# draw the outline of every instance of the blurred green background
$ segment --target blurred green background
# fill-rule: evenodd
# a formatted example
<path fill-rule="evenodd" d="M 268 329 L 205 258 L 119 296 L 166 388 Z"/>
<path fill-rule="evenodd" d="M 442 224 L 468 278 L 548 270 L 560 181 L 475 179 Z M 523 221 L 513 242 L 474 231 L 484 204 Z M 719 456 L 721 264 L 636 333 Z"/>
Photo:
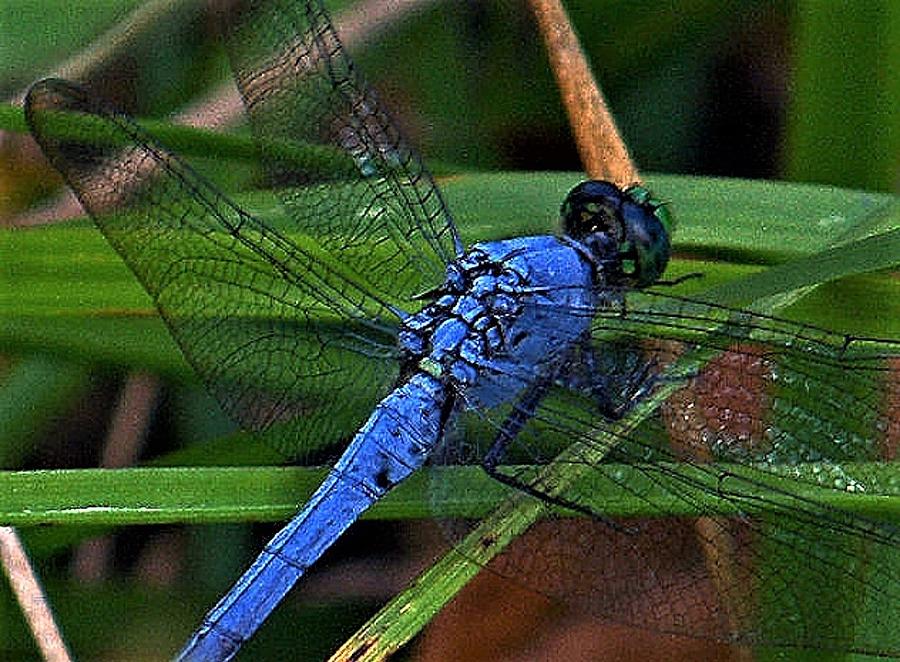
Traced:
<path fill-rule="evenodd" d="M 566 5 L 635 159 L 645 171 L 811 182 L 895 193 L 900 179 L 900 3 L 890 0 L 860 2 L 685 0 L 668 4 L 651 0 L 567 0 Z M 469 170 L 580 170 L 577 156 L 539 38 L 525 4 L 516 0 L 433 0 L 350 50 L 409 138 L 441 173 Z M 78 564 L 86 552 L 71 545 L 91 531 L 24 531 L 73 650 L 83 659 L 166 659 L 205 606 L 218 597 L 217 587 L 235 576 L 274 527 L 231 525 L 184 530 L 176 527 L 129 527 L 111 539 L 106 564 L 96 576 Z M 215 17 L 199 2 L 5 0 L 0 6 L 0 97 L 11 101 L 34 79 L 74 65 L 94 91 L 137 116 L 165 118 L 204 97 L 228 78 L 227 64 L 216 38 Z M 30 429 L 28 445 L 2 448 L 4 468 L 92 467 L 126 377 L 124 366 L 75 365 L 57 358 L 0 356 L 0 381 L 5 394 L 28 392 L 30 400 L 26 411 L 10 396 L 0 402 L 0 424 Z M 366 578 L 385 572 L 380 560 L 435 544 L 429 534 L 408 525 L 371 522 L 343 541 L 320 573 L 323 599 L 313 607 L 295 601 L 280 611 L 248 650 L 248 658 L 272 659 L 285 645 L 314 657 L 334 649 L 396 586 L 356 587 L 357 599 L 341 597 L 350 570 L 369 562 Z M 214 438 L 226 428 L 196 384 L 157 384 L 147 427 L 149 455 L 161 455 L 184 439 Z M 0 144 L 0 224 L 8 223 L 57 194 L 59 183 L 24 141 L 7 136 Z M 27 659 L 37 656 L 6 585 L 0 591 L 0 659 Z M 229 179 L 228 166 L 205 165 L 220 181 Z M 354 2 L 326 2 L 338 17 Z"/>
<path fill-rule="evenodd" d="M 693 0 L 662 4 L 649 0 L 571 0 L 566 4 L 633 154 L 642 169 L 667 172 L 812 181 L 886 191 L 897 185 L 900 121 L 900 7 L 890 0 L 857 3 Z M 577 170 L 579 166 L 556 90 L 529 12 L 520 0 L 454 2 L 431 0 L 387 27 L 354 55 L 412 140 L 428 158 L 468 168 Z M 104 32 L 122 23 L 139 3 L 119 1 L 68 2 L 7 0 L 0 9 L 0 93 L 7 98 L 77 54 L 99 55 L 100 63 L 85 77 L 97 92 L 137 115 L 164 117 L 198 98 L 229 74 L 215 35 L 215 19 L 189 1 L 144 3 L 144 18 L 121 50 L 102 56 Z M 328 2 L 338 13 L 348 2 Z"/>

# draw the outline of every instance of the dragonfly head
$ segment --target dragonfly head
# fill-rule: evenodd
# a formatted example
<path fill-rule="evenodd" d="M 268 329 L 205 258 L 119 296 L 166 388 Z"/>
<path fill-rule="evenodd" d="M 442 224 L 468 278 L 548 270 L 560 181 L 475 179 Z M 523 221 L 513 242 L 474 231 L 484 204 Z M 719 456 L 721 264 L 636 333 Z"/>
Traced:
<path fill-rule="evenodd" d="M 670 233 L 673 227 L 672 217 L 663 203 L 653 199 L 649 191 L 641 186 L 633 186 L 623 190 L 610 182 L 591 180 L 580 183 L 570 191 L 561 207 L 561 216 L 564 233 L 589 249 L 600 265 L 613 266 L 608 275 L 618 272 L 625 286 L 644 287 L 653 284 L 664 273 L 670 254 Z"/>

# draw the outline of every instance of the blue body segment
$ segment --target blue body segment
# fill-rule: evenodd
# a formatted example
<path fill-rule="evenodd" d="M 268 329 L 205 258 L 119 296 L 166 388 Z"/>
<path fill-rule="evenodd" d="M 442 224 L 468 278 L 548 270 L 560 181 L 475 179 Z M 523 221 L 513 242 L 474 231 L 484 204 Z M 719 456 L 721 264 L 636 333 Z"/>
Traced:
<path fill-rule="evenodd" d="M 232 588 L 208 614 L 179 655 L 179 660 L 229 660 L 263 622 L 290 589 L 348 527 L 368 508 L 394 486 L 422 465 L 439 437 L 442 428 L 441 405 L 446 396 L 442 382 L 420 373 L 398 388 L 380 403 L 326 478 L 301 511 L 270 541 L 256 560 Z"/>
<path fill-rule="evenodd" d="M 573 342 L 587 333 L 595 308 L 595 288 L 598 275 L 586 252 L 573 240 L 545 235 L 474 245 L 464 256 L 450 264 L 440 299 L 403 323 L 400 342 L 413 361 L 426 359 L 452 377 L 455 386 L 471 405 L 489 408 L 511 401 L 543 374 L 544 367 L 553 363 L 566 352 Z"/>
<path fill-rule="evenodd" d="M 477 245 L 449 265 L 442 301 L 409 318 L 400 342 L 419 351 L 406 359 L 413 363 L 440 367 L 437 371 L 418 372 L 382 400 L 304 508 L 270 541 L 252 565 L 204 619 L 177 659 L 199 661 L 230 659 L 252 635 L 305 572 L 364 511 L 423 464 L 438 441 L 459 397 L 459 406 L 493 407 L 516 398 L 529 384 L 542 376 L 536 366 L 547 365 L 587 331 L 592 315 L 594 274 L 592 265 L 570 240 L 549 236 L 538 236 Z M 570 321 L 553 317 L 572 309 L 586 312 Z M 495 379 L 483 380 L 480 375 L 494 375 Z"/>

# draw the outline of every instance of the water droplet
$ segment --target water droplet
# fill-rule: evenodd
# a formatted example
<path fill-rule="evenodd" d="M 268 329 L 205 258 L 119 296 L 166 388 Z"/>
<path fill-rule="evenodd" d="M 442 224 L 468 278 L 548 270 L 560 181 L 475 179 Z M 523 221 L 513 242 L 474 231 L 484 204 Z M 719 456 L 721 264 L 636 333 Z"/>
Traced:
<path fill-rule="evenodd" d="M 818 219 L 817 224 L 821 229 L 829 229 L 846 223 L 847 219 L 844 215 L 837 213 L 832 213 Z"/>

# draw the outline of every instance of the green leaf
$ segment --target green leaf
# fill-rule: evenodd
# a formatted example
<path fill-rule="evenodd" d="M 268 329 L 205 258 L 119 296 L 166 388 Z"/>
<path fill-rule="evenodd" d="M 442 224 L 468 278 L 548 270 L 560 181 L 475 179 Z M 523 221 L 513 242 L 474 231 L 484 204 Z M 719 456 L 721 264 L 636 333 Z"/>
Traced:
<path fill-rule="evenodd" d="M 0 471 L 0 492 L 7 496 L 0 502 L 0 526 L 26 527 L 52 525 L 95 527 L 178 523 L 201 524 L 248 521 L 280 522 L 290 518 L 324 478 L 328 469 L 321 467 L 147 467 L 143 468 L 16 471 Z M 515 492 L 486 475 L 479 466 L 429 470 L 442 472 L 441 481 L 449 483 L 448 495 L 455 495 L 437 503 L 430 500 L 428 471 L 412 476 L 364 514 L 363 519 L 388 520 L 425 518 L 433 516 L 479 518 L 488 515 Z M 784 468 L 782 477 L 771 475 L 766 485 L 751 485 L 744 490 L 749 497 L 768 494 L 782 483 L 792 485 L 801 477 L 809 480 L 798 493 L 833 507 L 873 517 L 900 517 L 900 499 L 884 498 L 900 496 L 894 468 L 881 463 L 857 463 L 844 466 L 845 475 L 869 486 L 869 493 L 860 495 L 823 488 L 814 480 L 824 468 L 814 463 Z M 637 466 L 610 466 L 640 491 L 665 504 L 665 512 L 673 517 L 703 514 L 734 515 L 737 508 L 710 495 L 707 489 L 696 488 L 690 499 L 677 498 L 662 488 L 653 485 Z M 591 488 L 601 513 L 610 517 L 647 517 L 659 514 L 660 507 L 632 494 L 626 494 L 608 481 L 595 480 Z M 721 464 L 716 470 L 740 476 L 741 466 Z"/>
<path fill-rule="evenodd" d="M 183 156 L 244 161 L 255 164 L 259 160 L 260 146 L 248 135 L 226 133 L 175 124 L 158 120 L 143 120 L 137 123 L 171 151 Z M 283 140 L 264 142 L 269 154 L 294 163 L 308 172 L 327 172 L 336 176 L 346 173 L 356 173 L 356 166 L 346 154 L 338 149 L 326 146 L 300 143 Z M 101 146 L 125 146 L 125 139 L 121 137 L 117 139 L 109 134 L 105 121 L 89 114 L 57 111 L 44 111 L 45 123 L 43 130 L 48 136 Z M 22 109 L 14 106 L 0 105 L 0 129 L 24 133 L 28 131 Z"/>

